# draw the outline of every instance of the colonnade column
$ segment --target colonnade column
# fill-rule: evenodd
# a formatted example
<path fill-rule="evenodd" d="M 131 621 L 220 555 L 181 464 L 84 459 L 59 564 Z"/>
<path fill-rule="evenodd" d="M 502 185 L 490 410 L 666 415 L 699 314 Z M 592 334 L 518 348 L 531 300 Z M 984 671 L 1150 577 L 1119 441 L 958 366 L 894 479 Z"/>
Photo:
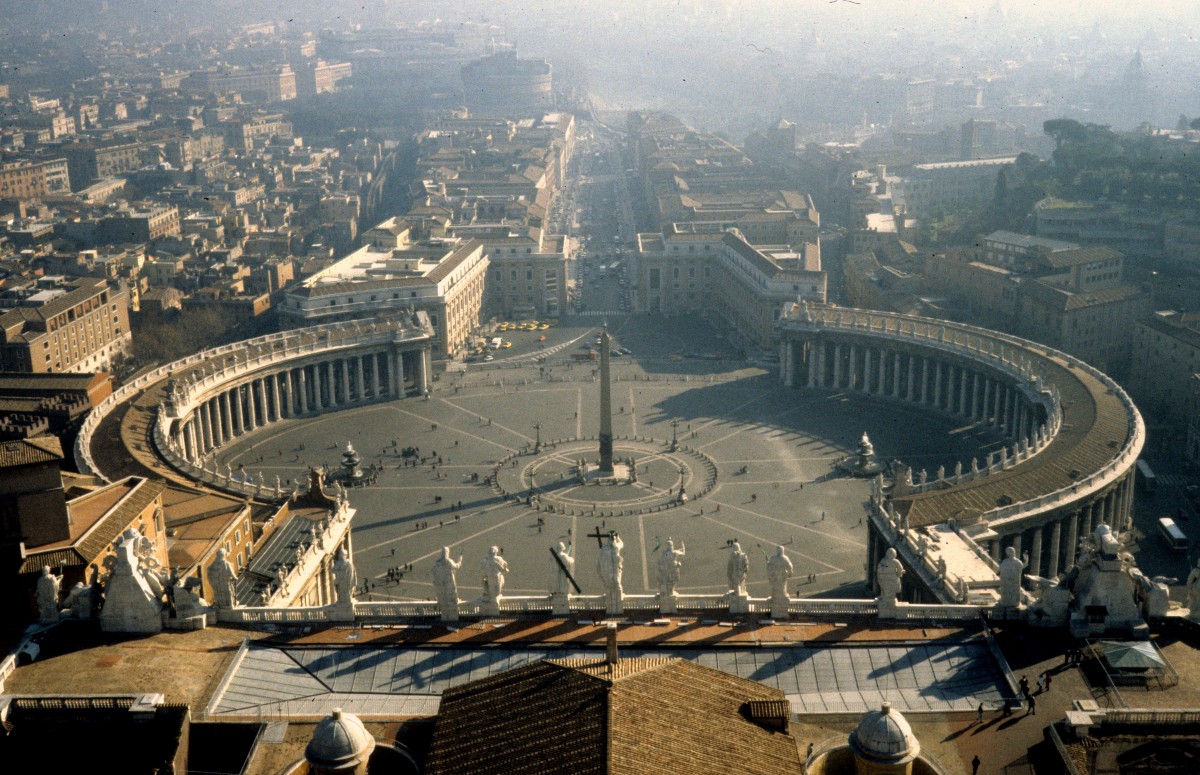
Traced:
<path fill-rule="evenodd" d="M 907 356 L 908 364 L 907 387 L 906 398 L 909 402 L 913 402 L 915 394 L 915 365 L 914 356 L 910 354 Z"/>
<path fill-rule="evenodd" d="M 202 403 L 197 408 L 194 414 L 199 430 L 199 446 L 202 455 L 207 453 L 211 446 L 211 429 L 209 425 L 210 418 L 207 411 L 207 403 Z"/>
<path fill-rule="evenodd" d="M 893 355 L 892 384 L 891 393 L 892 399 L 898 399 L 900 391 L 901 357 L 898 352 Z"/>
<path fill-rule="evenodd" d="M 308 412 L 309 408 L 306 367 L 302 366 L 296 370 L 298 404 L 300 413 L 304 414 Z"/>
<path fill-rule="evenodd" d="M 1068 517 L 1067 525 L 1066 550 L 1065 556 L 1064 571 L 1074 567 L 1075 563 L 1078 544 L 1078 527 L 1081 516 L 1081 512 L 1076 512 Z"/>
<path fill-rule="evenodd" d="M 968 401 L 969 395 L 969 390 L 970 374 L 965 368 L 960 366 L 959 369 L 959 397 L 958 412 L 961 416 L 969 418 L 969 405 Z"/>
<path fill-rule="evenodd" d="M 920 394 L 920 403 L 926 406 L 929 402 L 929 361 L 928 357 L 922 357 L 921 381 Z"/>
<path fill-rule="evenodd" d="M 347 404 L 351 402 L 350 382 L 349 373 L 349 365 L 346 358 L 340 359 L 340 372 L 342 387 L 343 404 Z"/>
<path fill-rule="evenodd" d="M 1041 562 L 1044 524 L 1035 528 L 1032 534 L 1030 552 L 1030 574 L 1037 576 L 1041 576 Z"/>
<path fill-rule="evenodd" d="M 863 377 L 861 383 L 861 391 L 868 394 L 872 393 L 872 351 L 868 346 L 863 353 Z"/>
<path fill-rule="evenodd" d="M 935 364 L 935 376 L 933 396 L 933 400 L 932 404 L 934 408 L 941 409 L 942 386 L 943 376 L 943 362 L 939 359 Z"/>
<path fill-rule="evenodd" d="M 807 388 L 813 388 L 817 387 L 816 376 L 817 354 L 817 345 L 810 342 L 807 348 Z"/>
<path fill-rule="evenodd" d="M 834 360 L 833 369 L 833 382 L 832 387 L 839 390 L 841 386 L 841 374 L 842 370 L 841 353 L 841 345 L 835 343 L 833 355 Z"/>
<path fill-rule="evenodd" d="M 360 355 L 355 358 L 356 370 L 356 397 L 359 402 L 364 401 L 366 397 L 363 360 L 364 356 Z"/>
<path fill-rule="evenodd" d="M 322 380 L 320 370 L 321 363 L 317 363 L 313 365 L 313 386 L 314 406 L 316 411 L 322 411 L 324 407 L 321 394 L 321 386 Z"/>
<path fill-rule="evenodd" d="M 270 376 L 272 396 L 274 402 L 275 420 L 278 421 L 283 419 L 283 405 L 281 401 L 282 392 L 280 382 L 281 373 L 275 373 Z"/>
<path fill-rule="evenodd" d="M 196 438 L 196 431 L 194 419 L 188 421 L 184 426 L 184 434 L 186 445 L 186 457 L 191 461 L 195 461 L 199 459 Z"/>
<path fill-rule="evenodd" d="M 233 431 L 233 423 L 230 391 L 227 390 L 221 394 L 221 401 L 223 434 L 227 440 L 232 440 L 235 435 Z"/>
<path fill-rule="evenodd" d="M 379 354 L 370 355 L 371 361 L 372 396 L 376 399 L 380 398 L 380 385 Z"/>
<path fill-rule="evenodd" d="M 239 436 L 244 432 L 244 417 L 242 411 L 242 402 L 241 387 L 238 386 L 231 389 L 231 399 L 233 411 L 233 433 L 234 437 Z"/>
<path fill-rule="evenodd" d="M 1051 542 L 1047 574 L 1049 578 L 1055 578 L 1058 574 L 1060 564 L 1062 521 L 1061 519 L 1056 521 L 1052 524 L 1051 531 Z"/>
<path fill-rule="evenodd" d="M 220 396 L 217 396 L 210 400 L 209 402 L 213 436 L 216 447 L 220 447 L 225 443 Z"/>

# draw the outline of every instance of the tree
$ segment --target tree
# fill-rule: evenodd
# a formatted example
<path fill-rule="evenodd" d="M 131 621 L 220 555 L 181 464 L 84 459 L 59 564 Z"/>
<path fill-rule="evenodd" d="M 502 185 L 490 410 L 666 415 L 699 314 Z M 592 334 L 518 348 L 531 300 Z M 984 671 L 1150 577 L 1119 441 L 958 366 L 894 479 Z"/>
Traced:
<path fill-rule="evenodd" d="M 1083 124 L 1073 119 L 1061 118 L 1046 121 L 1043 125 L 1044 133 L 1054 138 L 1056 143 L 1056 148 L 1061 147 L 1064 142 L 1082 140 L 1086 134 L 1086 129 Z"/>

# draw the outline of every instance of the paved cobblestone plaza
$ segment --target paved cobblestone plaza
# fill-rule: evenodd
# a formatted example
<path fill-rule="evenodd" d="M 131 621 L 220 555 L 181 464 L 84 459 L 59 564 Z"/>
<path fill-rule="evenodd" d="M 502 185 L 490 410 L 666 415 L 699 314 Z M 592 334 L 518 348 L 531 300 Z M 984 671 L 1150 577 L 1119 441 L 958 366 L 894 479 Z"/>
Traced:
<path fill-rule="evenodd" d="M 505 595 L 545 594 L 552 560 L 546 550 L 560 540 L 575 544 L 576 575 L 585 593 L 600 593 L 595 528 L 618 530 L 625 544 L 624 584 L 627 595 L 656 592 L 655 550 L 670 537 L 687 547 L 679 593 L 724 593 L 727 541 L 737 538 L 751 557 L 749 594 L 766 596 L 765 552 L 782 543 L 796 566 L 792 587 L 799 596 L 864 597 L 865 527 L 862 521 L 870 482 L 838 475 L 833 464 L 853 451 L 864 430 L 881 456 L 930 470 L 993 449 L 979 430 L 906 405 L 868 401 L 852 394 L 784 388 L 771 368 L 669 355 L 690 345 L 684 337 L 664 336 L 662 322 L 651 318 L 621 319 L 615 333 L 639 355 L 613 359 L 613 426 L 616 456 L 635 458 L 637 481 L 627 485 L 576 484 L 568 472 L 575 459 L 597 457 L 598 393 L 594 363 L 568 360 L 576 341 L 589 341 L 599 320 L 577 319 L 574 326 L 557 327 L 546 361 L 538 365 L 533 348 L 505 360 L 440 375 L 429 398 L 415 397 L 275 424 L 223 449 L 217 464 L 293 481 L 314 464 L 336 469 L 348 441 L 362 457 L 362 465 L 379 467 L 375 483 L 349 492 L 355 515 L 353 537 L 358 575 L 374 584 L 370 600 L 432 598 L 429 567 L 444 544 L 465 561 L 458 577 L 460 596 L 469 600 L 481 591 L 479 565 L 491 545 L 501 546 L 509 565 Z M 530 476 L 554 512 L 525 505 Z M 388 578 L 388 569 L 409 567 L 398 582 Z M 681 482 L 688 502 L 674 505 Z M 419 449 L 419 458 L 401 456 L 407 446 Z M 707 336 L 702 329 L 688 332 L 687 339 Z M 674 433 L 680 449 L 668 453 Z"/>

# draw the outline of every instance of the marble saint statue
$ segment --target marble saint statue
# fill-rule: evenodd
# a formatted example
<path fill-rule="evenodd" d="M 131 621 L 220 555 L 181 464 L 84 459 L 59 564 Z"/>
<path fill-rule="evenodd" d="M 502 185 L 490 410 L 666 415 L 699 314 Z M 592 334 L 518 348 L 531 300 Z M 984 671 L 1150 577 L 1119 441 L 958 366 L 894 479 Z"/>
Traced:
<path fill-rule="evenodd" d="M 787 555 L 783 546 L 778 546 L 776 553 L 767 560 L 767 572 L 771 590 L 772 601 L 787 601 L 788 595 L 786 586 L 789 578 L 793 575 L 794 569 L 793 563 Z"/>
<path fill-rule="evenodd" d="M 686 553 L 686 549 L 682 541 L 677 549 L 675 546 L 673 540 L 669 538 L 659 555 L 657 565 L 659 588 L 659 594 L 665 597 L 676 596 L 676 587 L 679 580 L 682 563 L 681 559 Z"/>
<path fill-rule="evenodd" d="M 434 563 L 431 569 L 432 580 L 439 609 L 445 618 L 446 612 L 454 612 L 456 617 L 459 599 L 455 573 L 462 567 L 462 560 L 461 555 L 457 560 L 451 559 L 449 547 L 443 547 L 440 556 Z"/>
<path fill-rule="evenodd" d="M 598 562 L 598 572 L 605 588 L 606 604 L 606 610 L 613 612 L 621 610 L 623 597 L 622 579 L 623 567 L 623 558 L 621 554 L 624 544 L 619 535 L 614 532 L 601 547 Z"/>
<path fill-rule="evenodd" d="M 335 579 L 336 603 L 343 606 L 351 604 L 356 594 L 358 581 L 355 568 L 348 555 L 344 546 L 338 550 L 337 557 L 332 569 Z"/>
<path fill-rule="evenodd" d="M 1005 549 L 1005 558 L 999 565 L 1000 587 L 1000 598 L 999 605 L 1014 608 L 1020 605 L 1021 599 L 1021 585 L 1025 563 L 1016 556 L 1016 549 L 1010 546 Z"/>
<path fill-rule="evenodd" d="M 60 604 L 61 576 L 53 574 L 49 565 L 42 567 L 42 573 L 36 583 L 36 599 L 39 615 L 39 623 L 44 624 L 50 624 L 59 620 L 60 616 L 59 602 Z"/>
<path fill-rule="evenodd" d="M 727 579 L 730 590 L 735 594 L 741 596 L 746 595 L 746 581 L 749 568 L 749 562 L 747 554 L 742 549 L 740 543 L 735 540 L 730 547 L 730 555 L 727 562 Z"/>
<path fill-rule="evenodd" d="M 228 560 L 226 550 L 222 547 L 217 550 L 215 562 L 208 568 L 208 578 L 213 591 L 213 604 L 218 608 L 231 608 L 235 606 L 235 599 L 234 590 L 236 578 L 236 574 L 232 565 Z"/>
<path fill-rule="evenodd" d="M 1190 572 L 1186 582 L 1187 598 L 1187 605 L 1189 609 L 1189 617 L 1193 620 L 1200 620 L 1200 559 L 1198 559 L 1196 565 Z"/>
<path fill-rule="evenodd" d="M 509 571 L 509 567 L 501 554 L 498 546 L 489 547 L 488 553 L 481 563 L 484 573 L 483 598 L 488 601 L 498 601 L 502 596 L 505 578 L 504 574 Z"/>
<path fill-rule="evenodd" d="M 876 579 L 879 589 L 879 600 L 891 603 L 896 602 L 901 590 L 901 580 L 905 572 L 901 562 L 898 558 L 895 548 L 889 547 L 884 556 L 877 565 L 876 572 Z"/>
<path fill-rule="evenodd" d="M 564 542 L 558 542 L 557 547 L 552 549 L 554 555 L 550 560 L 550 593 L 554 596 L 563 596 L 570 593 L 570 583 L 568 579 L 568 572 L 573 574 L 575 559 L 572 555 L 570 550 Z"/>

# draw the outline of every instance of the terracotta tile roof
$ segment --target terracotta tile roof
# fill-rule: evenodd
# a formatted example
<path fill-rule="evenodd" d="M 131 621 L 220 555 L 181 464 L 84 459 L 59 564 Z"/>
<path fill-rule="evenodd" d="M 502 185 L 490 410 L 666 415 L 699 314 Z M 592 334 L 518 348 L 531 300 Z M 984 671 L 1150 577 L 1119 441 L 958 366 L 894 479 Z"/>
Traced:
<path fill-rule="evenodd" d="M 39 436 L 31 438 L 0 443 L 0 467 L 4 468 L 52 462 L 62 461 L 64 457 L 61 444 L 55 436 Z"/>
<path fill-rule="evenodd" d="M 113 484 L 131 486 L 127 495 L 105 514 L 95 526 L 78 540 L 75 547 L 84 558 L 93 558 L 98 556 L 114 541 L 136 516 L 157 499 L 165 488 L 165 482 L 145 479 L 131 479 Z M 102 488 L 97 494 L 105 492 Z"/>
<path fill-rule="evenodd" d="M 426 771 L 430 775 L 489 772 L 555 774 L 686 772 L 723 773 L 799 773 L 801 760 L 794 738 L 750 721 L 746 703 L 765 701 L 787 702 L 778 690 L 684 660 L 669 658 L 620 659 L 613 674 L 602 660 L 547 660 L 452 689 L 443 694 Z"/>

